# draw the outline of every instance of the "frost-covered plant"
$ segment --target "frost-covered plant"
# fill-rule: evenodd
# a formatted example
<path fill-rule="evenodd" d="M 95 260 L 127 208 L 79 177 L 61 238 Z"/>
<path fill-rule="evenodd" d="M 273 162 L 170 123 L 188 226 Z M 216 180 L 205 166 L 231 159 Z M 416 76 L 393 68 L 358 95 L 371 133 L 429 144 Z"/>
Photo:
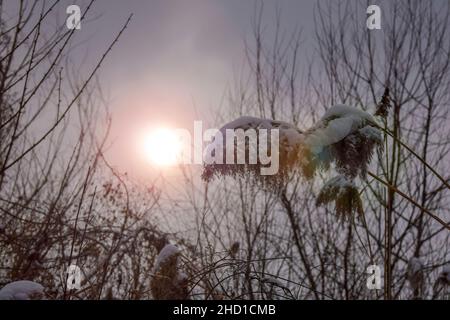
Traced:
<path fill-rule="evenodd" d="M 326 205 L 334 201 L 337 216 L 345 218 L 354 212 L 361 216 L 363 215 L 363 207 L 359 192 L 353 181 L 349 180 L 343 175 L 339 175 L 329 180 L 322 188 L 316 200 L 317 205 Z"/>
<path fill-rule="evenodd" d="M 205 159 L 208 164 L 205 164 L 202 176 L 204 180 L 209 181 L 218 176 L 229 176 L 238 177 L 249 176 L 254 177 L 263 184 L 272 186 L 280 184 L 284 182 L 288 174 L 295 170 L 300 168 L 303 172 L 304 176 L 311 177 L 311 171 L 308 166 L 299 156 L 308 152 L 301 150 L 304 137 L 303 132 L 291 124 L 281 121 L 266 119 L 262 119 L 248 116 L 244 116 L 226 124 L 221 128 L 212 141 L 207 147 L 205 151 Z M 256 145 L 250 145 L 247 140 L 242 151 L 237 141 L 234 141 L 234 159 L 237 159 L 238 153 L 242 152 L 248 160 L 251 154 L 259 154 L 260 138 L 260 130 L 269 131 L 267 134 L 268 141 L 267 141 L 269 153 L 278 152 L 279 160 L 279 171 L 274 175 L 260 175 L 261 167 L 266 165 L 261 163 L 259 158 L 256 157 L 256 163 L 252 164 L 247 161 L 243 164 L 226 164 L 226 130 L 242 130 L 246 133 L 248 129 L 256 131 L 257 135 L 256 137 L 257 141 Z M 279 131 L 279 150 L 270 150 L 271 143 L 270 138 L 270 131 L 275 129 Z M 211 155 L 215 155 L 216 150 L 221 150 L 223 158 L 220 164 L 210 160 Z"/>
<path fill-rule="evenodd" d="M 229 164 L 213 163 L 205 165 L 202 177 L 208 181 L 217 176 L 250 176 L 277 192 L 288 179 L 291 174 L 299 172 L 306 179 L 312 179 L 318 170 L 328 170 L 332 164 L 340 175 L 327 183 L 321 191 L 317 200 L 318 205 L 334 202 L 338 215 L 343 216 L 349 215 L 353 212 L 363 215 L 362 203 L 354 181 L 358 177 L 365 179 L 368 166 L 376 148 L 383 148 L 383 138 L 375 118 L 370 114 L 358 108 L 345 105 L 335 105 L 328 109 L 322 118 L 311 128 L 306 131 L 301 131 L 294 126 L 285 122 L 251 117 L 242 117 L 223 126 L 217 134 L 222 135 L 221 139 L 214 139 L 207 148 L 207 152 L 223 147 L 222 155 L 226 155 L 225 144 L 217 145 L 216 140 L 224 141 L 226 137 L 225 133 L 227 129 L 255 130 L 259 133 L 259 129 L 274 130 L 279 130 L 280 141 L 278 150 L 270 150 L 271 153 L 278 152 L 279 158 L 279 171 L 274 175 L 259 175 L 261 164 Z M 246 142 L 245 147 L 246 155 L 254 150 Z M 387 96 L 381 104 L 385 105 L 390 102 Z"/>
<path fill-rule="evenodd" d="M 188 283 L 187 275 L 180 270 L 179 261 L 180 252 L 179 248 L 171 244 L 166 244 L 157 257 L 152 276 L 150 286 L 153 297 L 158 300 L 182 300 L 188 298 Z"/>
<path fill-rule="evenodd" d="M 357 108 L 344 105 L 337 105 L 330 108 L 318 123 L 305 132 L 286 122 L 245 116 L 237 119 L 223 126 L 217 134 L 222 135 L 221 139 L 214 139 L 212 143 L 207 146 L 206 154 L 218 148 L 223 148 L 222 153 L 224 158 L 226 153 L 225 147 L 226 143 L 217 144 L 217 140 L 226 141 L 226 130 L 236 130 L 240 129 L 245 131 L 252 129 L 259 133 L 259 129 L 270 130 L 278 129 L 280 141 L 278 150 L 270 150 L 270 152 L 278 152 L 279 158 L 279 170 L 277 174 L 270 176 L 263 176 L 258 174 L 261 163 L 251 164 L 229 164 L 217 163 L 205 164 L 202 178 L 209 180 L 218 175 L 240 176 L 249 172 L 265 183 L 272 181 L 277 183 L 285 181 L 288 174 L 298 170 L 305 178 L 311 179 L 319 168 L 328 169 L 331 163 L 335 164 L 339 172 L 353 177 L 357 175 L 364 176 L 373 153 L 375 146 L 382 146 L 382 137 L 375 120 L 370 114 Z M 258 152 L 257 147 L 245 144 L 245 153 L 247 157 L 250 152 Z M 235 154 L 238 149 L 235 141 Z"/>
<path fill-rule="evenodd" d="M 377 124 L 374 118 L 368 113 L 357 108 L 344 105 L 337 105 L 330 108 L 325 114 L 320 121 L 305 133 L 306 137 L 304 141 L 305 148 L 309 149 L 311 153 L 313 162 L 320 164 L 324 168 L 328 168 L 331 163 L 334 163 L 338 172 L 349 177 L 353 178 L 357 176 L 365 177 L 366 172 L 375 148 L 382 146 L 382 138 L 381 133 L 377 128 Z"/>

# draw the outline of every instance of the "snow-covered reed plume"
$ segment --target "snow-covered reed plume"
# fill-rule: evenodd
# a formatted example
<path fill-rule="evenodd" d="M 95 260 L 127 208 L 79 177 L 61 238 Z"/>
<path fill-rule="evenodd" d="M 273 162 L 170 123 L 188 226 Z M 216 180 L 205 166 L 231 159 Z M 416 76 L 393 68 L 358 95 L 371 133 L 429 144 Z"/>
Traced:
<path fill-rule="evenodd" d="M 280 141 L 279 150 L 269 150 L 273 152 L 278 152 L 280 161 L 280 171 L 275 175 L 266 178 L 277 179 L 296 169 L 301 169 L 302 174 L 307 178 L 312 178 L 318 168 L 329 168 L 330 164 L 334 163 L 339 173 L 352 177 L 359 175 L 364 176 L 367 170 L 367 166 L 376 146 L 380 146 L 382 142 L 382 136 L 374 117 L 368 113 L 355 107 L 343 105 L 335 105 L 328 110 L 321 119 L 313 127 L 306 131 L 302 131 L 287 122 L 244 116 L 224 125 L 217 134 L 222 134 L 222 139 L 226 140 L 225 131 L 229 129 L 236 130 L 241 129 L 245 131 L 251 129 L 257 132 L 261 129 L 272 130 L 279 130 Z M 203 178 L 209 180 L 215 175 L 227 175 L 242 174 L 244 169 L 251 169 L 252 165 L 224 164 L 213 163 L 204 166 Z M 207 152 L 217 147 L 215 139 L 207 148 Z M 249 153 L 253 147 L 247 144 L 245 152 Z M 224 149 L 222 153 L 226 154 L 225 143 L 220 143 Z M 255 167 L 262 166 L 258 162 Z"/>
<path fill-rule="evenodd" d="M 224 164 L 214 163 L 204 165 L 203 178 L 208 181 L 214 177 L 227 175 L 236 176 L 249 175 L 265 185 L 276 191 L 287 180 L 292 173 L 299 172 L 304 178 L 309 179 L 313 178 L 318 170 L 328 170 L 333 164 L 339 176 L 332 179 L 323 187 L 316 204 L 326 204 L 334 200 L 337 212 L 342 216 L 347 216 L 355 212 L 363 215 L 361 200 L 354 181 L 357 177 L 365 179 L 368 166 L 375 150 L 383 147 L 383 135 L 379 129 L 379 125 L 372 115 L 358 108 L 341 104 L 332 106 L 314 126 L 305 131 L 300 130 L 293 125 L 280 121 L 250 117 L 241 117 L 223 126 L 217 134 L 222 134 L 222 139 L 226 139 L 225 130 L 230 129 L 235 130 L 240 129 L 245 131 L 251 129 L 257 132 L 261 129 L 271 130 L 278 129 L 280 141 L 278 150 L 270 150 L 270 152 L 278 152 L 279 158 L 279 170 L 277 174 L 265 176 L 258 174 L 261 163 L 253 164 Z M 382 117 L 386 115 L 389 102 L 388 92 L 386 93 L 375 114 Z M 218 147 L 214 139 L 206 149 L 209 151 Z M 254 152 L 253 147 L 246 144 L 246 153 Z"/>
<path fill-rule="evenodd" d="M 150 285 L 152 294 L 154 298 L 159 300 L 174 299 L 188 299 L 188 288 L 187 275 L 180 270 L 179 261 L 180 252 L 179 248 L 171 244 L 167 244 L 160 252 L 156 260 Z"/>
<path fill-rule="evenodd" d="M 235 120 L 228 123 L 221 127 L 211 143 L 207 145 L 204 154 L 205 164 L 202 176 L 204 180 L 208 181 L 217 176 L 242 176 L 250 173 L 262 182 L 271 184 L 278 183 L 290 172 L 296 168 L 301 159 L 297 157 L 302 153 L 299 149 L 302 145 L 304 137 L 303 132 L 291 124 L 281 121 L 246 116 L 242 116 Z M 226 154 L 227 140 L 226 131 L 231 130 L 235 132 L 242 130 L 245 132 L 252 130 L 257 133 L 257 144 L 253 145 L 246 142 L 243 149 L 234 140 L 234 158 L 237 159 L 237 153 L 242 152 L 248 160 L 251 154 L 259 154 L 259 147 L 262 143 L 260 136 L 260 131 L 269 132 L 274 129 L 279 130 L 279 170 L 277 174 L 272 176 L 268 176 L 260 175 L 260 170 L 263 165 L 258 157 L 256 163 L 250 163 L 246 160 L 245 164 L 226 163 Z M 215 154 L 216 150 L 221 150 L 223 158 L 221 163 L 217 163 L 212 160 L 211 154 Z M 277 150 L 270 150 L 271 141 L 270 140 L 271 135 L 267 133 L 267 143 L 270 153 Z"/>

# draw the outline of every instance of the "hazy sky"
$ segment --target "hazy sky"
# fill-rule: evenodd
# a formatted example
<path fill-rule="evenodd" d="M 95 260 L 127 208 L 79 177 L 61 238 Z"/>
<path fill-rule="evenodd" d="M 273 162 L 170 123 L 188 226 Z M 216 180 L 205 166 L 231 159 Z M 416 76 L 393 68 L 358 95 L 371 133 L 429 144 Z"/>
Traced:
<path fill-rule="evenodd" d="M 134 14 L 132 23 L 108 59 L 102 70 L 102 78 L 112 91 L 113 95 L 121 98 L 145 101 L 145 108 L 152 111 L 152 115 L 159 120 L 171 120 L 176 115 L 193 116 L 191 109 L 194 102 L 201 108 L 208 108 L 218 104 L 227 82 L 232 80 L 233 71 L 240 67 L 244 59 L 244 39 L 249 39 L 251 29 L 250 22 L 254 11 L 255 1 L 230 0 L 225 1 L 199 0 L 125 1 L 98 0 L 94 7 L 95 13 L 102 14 L 94 21 L 85 25 L 79 33 L 78 39 L 87 42 L 80 50 L 90 49 L 89 58 L 96 59 L 130 13 Z M 284 27 L 293 29 L 299 25 L 312 28 L 313 1 L 285 1 L 266 1 L 265 8 L 268 28 L 270 28 L 276 3 L 282 9 Z M 122 106 L 128 112 L 136 106 Z M 148 99 L 153 102 L 147 104 Z"/>
<path fill-rule="evenodd" d="M 76 42 L 81 44 L 73 51 L 74 64 L 79 64 L 83 61 L 81 68 L 87 72 L 106 48 L 130 13 L 134 14 L 131 24 L 104 64 L 100 73 L 103 87 L 110 91 L 111 103 L 110 107 L 113 113 L 113 124 L 111 136 L 115 143 L 109 154 L 113 162 L 128 169 L 141 166 L 139 157 L 129 157 L 135 150 L 134 142 L 142 129 L 159 125 L 192 128 L 193 120 L 200 119 L 207 113 L 220 107 L 220 102 L 228 84 L 232 81 L 233 75 L 244 63 L 244 40 L 251 40 L 251 20 L 254 15 L 256 1 L 229 0 L 225 1 L 214 0 L 167 0 L 153 1 L 135 0 L 129 1 L 97 0 L 89 17 L 91 21 L 82 25 L 81 31 L 77 31 Z M 277 4 L 281 12 L 284 27 L 288 32 L 302 26 L 306 38 L 313 30 L 313 15 L 314 1 L 265 1 L 265 23 L 269 34 L 273 24 L 274 15 Z M 79 4 L 82 10 L 86 7 L 87 1 L 67 1 L 62 4 L 58 15 L 65 19 L 65 7 L 69 4 Z"/>
<path fill-rule="evenodd" d="M 261 2 L 253 0 L 96 0 L 80 29 L 75 32 L 74 45 L 70 52 L 71 65 L 83 80 L 87 77 L 131 13 L 133 17 L 129 26 L 102 66 L 99 73 L 102 89 L 109 94 L 108 106 L 112 113 L 113 121 L 110 141 L 114 142 L 107 155 L 111 162 L 124 171 L 132 172 L 144 167 L 144 159 L 138 156 L 139 138 L 143 131 L 156 126 L 166 126 L 192 129 L 194 120 L 208 120 L 208 113 L 213 113 L 221 107 L 221 102 L 228 85 L 233 82 L 233 76 L 238 73 L 245 61 L 245 40 L 252 41 L 251 22 L 255 15 L 255 6 Z M 276 8 L 280 9 L 283 30 L 289 33 L 301 27 L 306 41 L 313 31 L 313 10 L 316 1 L 283 0 L 279 1 L 267 0 L 264 4 L 264 37 L 270 44 Z M 66 8 L 73 3 L 79 5 L 83 14 L 89 0 L 62 0 L 47 20 L 44 28 L 65 28 Z M 18 1 L 10 0 L 4 4 L 3 18 L 13 18 L 17 13 Z M 54 1 L 47 1 L 49 7 Z"/>

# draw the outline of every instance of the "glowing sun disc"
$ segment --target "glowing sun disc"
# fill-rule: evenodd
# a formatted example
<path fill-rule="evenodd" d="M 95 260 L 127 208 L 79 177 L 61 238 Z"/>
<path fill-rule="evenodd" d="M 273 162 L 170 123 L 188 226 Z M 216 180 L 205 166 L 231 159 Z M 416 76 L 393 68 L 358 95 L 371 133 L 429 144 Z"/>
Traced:
<path fill-rule="evenodd" d="M 154 164 L 160 166 L 172 166 L 177 164 L 181 153 L 182 148 L 179 137 L 175 134 L 172 130 L 164 128 L 160 128 L 152 131 L 145 136 L 144 141 L 144 152 L 146 157 Z"/>

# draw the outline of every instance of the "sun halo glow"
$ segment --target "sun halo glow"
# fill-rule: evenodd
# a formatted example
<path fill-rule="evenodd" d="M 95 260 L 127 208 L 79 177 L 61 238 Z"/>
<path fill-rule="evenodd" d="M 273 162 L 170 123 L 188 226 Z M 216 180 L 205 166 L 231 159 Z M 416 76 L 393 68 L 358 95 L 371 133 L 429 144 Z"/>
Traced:
<path fill-rule="evenodd" d="M 179 161 L 182 149 L 181 143 L 179 138 L 177 134 L 170 129 L 166 128 L 158 128 L 147 133 L 144 137 L 144 146 L 143 146 L 145 157 L 152 163 L 158 166 L 171 166 L 176 165 Z"/>

